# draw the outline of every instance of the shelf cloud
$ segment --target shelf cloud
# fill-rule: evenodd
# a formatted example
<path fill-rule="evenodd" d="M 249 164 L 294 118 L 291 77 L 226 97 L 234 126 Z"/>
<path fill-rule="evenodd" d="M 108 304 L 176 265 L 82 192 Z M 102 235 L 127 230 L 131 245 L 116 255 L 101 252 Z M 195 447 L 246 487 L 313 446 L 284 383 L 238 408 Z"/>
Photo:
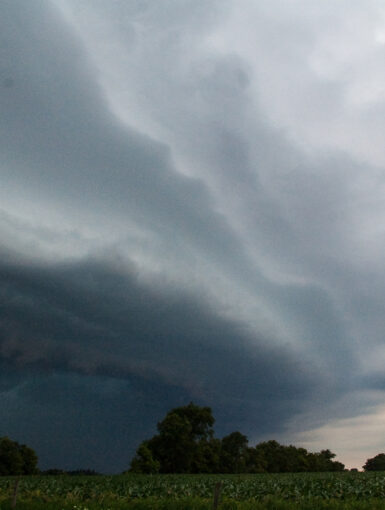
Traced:
<path fill-rule="evenodd" d="M 333 446 L 340 460 L 353 468 L 382 446 L 377 431 L 368 451 L 336 444 L 342 427 L 353 439 L 372 416 L 382 416 L 384 401 L 384 305 L 385 279 L 383 269 L 385 206 L 383 121 L 383 72 L 385 12 L 377 0 L 361 5 L 352 2 L 280 1 L 168 1 L 40 0 L 2 0 L 0 22 L 0 299 L 0 402 L 5 410 L 0 420 L 0 431 L 37 449 L 42 467 L 78 468 L 91 461 L 91 467 L 108 473 L 125 470 L 139 442 L 154 433 L 156 424 L 170 408 L 193 401 L 213 408 L 218 435 L 240 429 L 253 442 L 273 438 L 317 448 Z"/>

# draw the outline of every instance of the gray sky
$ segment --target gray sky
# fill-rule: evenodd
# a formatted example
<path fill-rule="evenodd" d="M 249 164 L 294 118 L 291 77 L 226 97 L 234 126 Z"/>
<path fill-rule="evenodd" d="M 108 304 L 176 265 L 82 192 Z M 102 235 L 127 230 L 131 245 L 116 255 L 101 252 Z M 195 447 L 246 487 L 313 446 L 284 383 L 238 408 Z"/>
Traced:
<path fill-rule="evenodd" d="M 361 467 L 367 458 L 384 450 L 382 425 L 385 413 L 384 332 L 385 164 L 385 9 L 381 1 L 243 0 L 2 0 L 0 8 L 0 295 L 1 299 L 0 332 L 0 433 L 28 443 L 38 451 L 42 467 L 89 467 L 108 472 L 126 469 L 138 442 L 154 433 L 156 423 L 172 407 L 193 401 L 213 408 L 218 435 L 239 429 L 253 442 L 273 438 L 317 450 L 330 447 L 348 467 Z"/>

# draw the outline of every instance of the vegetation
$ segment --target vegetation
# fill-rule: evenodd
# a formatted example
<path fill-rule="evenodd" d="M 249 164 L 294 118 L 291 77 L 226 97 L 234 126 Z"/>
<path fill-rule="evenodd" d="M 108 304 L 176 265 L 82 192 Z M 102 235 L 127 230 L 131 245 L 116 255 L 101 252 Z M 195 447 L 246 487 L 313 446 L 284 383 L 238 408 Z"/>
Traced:
<path fill-rule="evenodd" d="M 381 453 L 372 458 L 368 459 L 363 467 L 365 471 L 385 471 L 385 453 Z"/>
<path fill-rule="evenodd" d="M 148 474 L 165 473 L 257 473 L 313 472 L 344 471 L 344 464 L 333 460 L 336 455 L 327 449 L 317 453 L 312 453 L 303 448 L 298 448 L 294 446 L 284 446 L 273 440 L 261 443 L 254 447 L 249 447 L 247 437 L 240 432 L 236 431 L 220 439 L 215 438 L 213 427 L 215 421 L 210 407 L 200 407 L 190 403 L 189 405 L 172 409 L 157 426 L 158 434 L 140 444 L 132 461 L 130 471 L 134 473 L 144 473 Z"/>
<path fill-rule="evenodd" d="M 336 473 L 263 474 L 243 475 L 141 475 L 95 476 L 39 476 L 23 477 L 20 482 L 17 508 L 32 510 L 54 509 L 89 510 L 93 509 L 116 510 L 158 510 L 162 509 L 187 510 L 204 510 L 212 508 L 214 488 L 219 481 L 222 485 L 219 510 L 232 510 L 279 509 L 283 510 L 306 509 L 332 509 L 339 510 L 384 508 L 385 488 L 385 473 L 372 472 L 362 473 Z M 10 508 L 15 481 L 13 477 L 0 477 L 0 510 Z"/>
<path fill-rule="evenodd" d="M 12 440 L 7 437 L 0 437 L 0 476 L 9 475 L 25 475 L 37 473 L 37 465 L 38 459 L 36 453 L 30 448 L 25 445 Z"/>
<path fill-rule="evenodd" d="M 214 437 L 212 410 L 208 407 L 200 407 L 191 403 L 187 406 L 172 409 L 157 426 L 158 432 L 154 437 L 141 443 L 131 463 L 131 469 L 125 475 L 103 476 L 92 470 L 85 469 L 67 472 L 57 469 L 51 469 L 37 476 L 37 456 L 32 449 L 6 437 L 0 438 L 0 475 L 0 510 L 13 509 L 12 501 L 17 496 L 17 509 L 38 510 L 208 510 L 213 508 L 213 493 L 220 488 L 220 496 L 217 510 L 377 510 L 385 508 L 385 454 L 381 453 L 366 461 L 362 474 L 355 470 L 346 471 L 342 464 L 333 460 L 335 455 L 328 449 L 315 453 L 293 446 L 284 446 L 273 440 L 262 442 L 253 447 L 249 446 L 247 437 L 237 430 L 220 439 Z"/>
<path fill-rule="evenodd" d="M 71 470 L 67 471 L 59 469 L 53 468 L 54 469 L 50 469 L 43 471 L 40 472 L 41 475 L 58 476 L 68 475 L 71 476 L 79 476 L 83 475 L 88 476 L 97 476 L 102 474 L 100 473 L 99 473 L 94 470 L 89 469 L 85 469 Z"/>

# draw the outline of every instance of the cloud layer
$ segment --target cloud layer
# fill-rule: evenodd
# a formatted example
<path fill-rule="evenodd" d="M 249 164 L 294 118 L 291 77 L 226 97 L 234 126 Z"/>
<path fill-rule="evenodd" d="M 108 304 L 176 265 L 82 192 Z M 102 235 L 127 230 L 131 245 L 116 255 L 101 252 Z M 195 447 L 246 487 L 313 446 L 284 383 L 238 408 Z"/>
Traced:
<path fill-rule="evenodd" d="M 319 430 L 324 431 L 325 449 L 336 419 L 352 428 L 383 402 L 384 318 L 382 298 L 385 288 L 382 268 L 384 204 L 382 121 L 383 7 L 371 0 L 364 11 L 358 3 L 280 2 L 190 1 L 140 2 L 73 0 L 4 0 L 1 7 L 0 98 L 0 189 L 1 401 L 7 411 L 0 421 L 0 432 L 30 443 L 39 451 L 42 466 L 77 468 L 91 458 L 92 467 L 106 471 L 123 470 L 139 441 L 153 432 L 155 424 L 169 408 L 193 400 L 213 407 L 219 434 L 239 428 L 254 441 L 274 436 L 318 447 Z M 341 461 L 353 462 L 345 445 Z M 63 434 L 53 437 L 58 423 L 63 423 Z M 27 433 L 22 425 L 27 419 L 32 423 Z"/>

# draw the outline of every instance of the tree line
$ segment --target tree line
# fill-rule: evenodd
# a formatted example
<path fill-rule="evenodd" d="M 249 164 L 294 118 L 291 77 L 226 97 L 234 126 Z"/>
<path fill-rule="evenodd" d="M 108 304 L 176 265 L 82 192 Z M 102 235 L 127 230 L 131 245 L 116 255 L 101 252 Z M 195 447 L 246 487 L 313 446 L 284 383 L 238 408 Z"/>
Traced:
<path fill-rule="evenodd" d="M 211 408 L 198 406 L 192 403 L 186 406 L 178 407 L 169 411 L 163 420 L 157 424 L 158 433 L 148 440 L 143 441 L 139 446 L 127 472 L 152 474 L 159 473 L 265 473 L 344 471 L 344 464 L 334 460 L 335 454 L 328 449 L 317 452 L 309 452 L 305 448 L 282 445 L 273 440 L 262 442 L 253 447 L 249 446 L 248 437 L 237 431 L 233 432 L 220 439 L 214 437 L 214 419 Z M 0 476 L 41 474 L 52 475 L 97 475 L 94 470 L 86 469 L 71 471 L 64 471 L 60 469 L 51 469 L 40 472 L 37 467 L 38 458 L 34 450 L 7 437 L 0 437 Z M 385 453 L 381 453 L 367 460 L 363 467 L 364 471 L 385 471 Z"/>
<path fill-rule="evenodd" d="M 140 473 L 264 473 L 344 471 L 344 464 L 334 460 L 335 454 L 327 449 L 315 453 L 309 452 L 304 448 L 300 448 L 293 446 L 284 446 L 273 440 L 262 442 L 253 447 L 249 446 L 247 436 L 237 431 L 231 433 L 221 439 L 215 438 L 213 427 L 215 421 L 210 407 L 200 407 L 190 402 L 189 405 L 172 409 L 157 426 L 158 433 L 148 440 L 143 441 L 139 446 L 134 457 L 131 462 L 129 472 Z"/>

